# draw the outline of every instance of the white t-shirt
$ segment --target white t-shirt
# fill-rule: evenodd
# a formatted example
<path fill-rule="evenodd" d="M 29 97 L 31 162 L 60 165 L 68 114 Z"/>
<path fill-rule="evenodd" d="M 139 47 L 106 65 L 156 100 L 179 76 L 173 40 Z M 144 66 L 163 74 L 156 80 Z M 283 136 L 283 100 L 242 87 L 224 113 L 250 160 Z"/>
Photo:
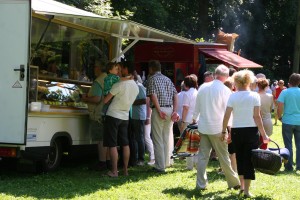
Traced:
<path fill-rule="evenodd" d="M 137 85 L 134 80 L 128 80 L 124 81 L 120 81 L 114 84 L 111 89 L 110 92 L 114 97 L 111 103 L 108 108 L 107 115 L 118 119 L 124 120 L 128 120 L 129 118 L 129 111 L 139 92 L 139 89 Z"/>
<path fill-rule="evenodd" d="M 186 118 L 184 120 L 185 122 L 192 123 L 192 119 L 195 106 L 196 102 L 196 100 L 198 92 L 195 88 L 191 88 L 183 94 L 183 100 L 182 107 L 185 106 L 187 106 L 189 108 L 188 111 Z M 183 108 L 182 109 L 183 111 Z"/>
<path fill-rule="evenodd" d="M 203 134 L 211 135 L 218 134 L 222 132 L 222 124 L 225 112 L 228 99 L 231 93 L 230 89 L 224 85 L 221 81 L 215 79 L 214 81 L 207 83 L 202 84 L 199 90 L 197 95 L 195 108 L 193 116 L 193 119 L 197 119 L 199 115 L 198 126 L 198 130 Z"/>
<path fill-rule="evenodd" d="M 259 106 L 261 105 L 260 98 L 259 94 L 257 92 L 247 91 L 237 91 L 239 92 L 232 93 L 229 98 L 227 105 L 227 107 L 229 107 L 233 108 L 233 119 L 232 126 L 233 128 L 246 127 L 255 127 L 257 126 L 254 120 L 254 108 L 255 106 Z"/>
<path fill-rule="evenodd" d="M 177 94 L 178 99 L 177 103 L 178 101 L 177 106 L 177 110 L 178 114 L 180 117 L 181 120 L 182 118 L 182 114 L 183 104 L 182 106 L 183 102 L 183 98 L 185 91 L 182 91 Z"/>

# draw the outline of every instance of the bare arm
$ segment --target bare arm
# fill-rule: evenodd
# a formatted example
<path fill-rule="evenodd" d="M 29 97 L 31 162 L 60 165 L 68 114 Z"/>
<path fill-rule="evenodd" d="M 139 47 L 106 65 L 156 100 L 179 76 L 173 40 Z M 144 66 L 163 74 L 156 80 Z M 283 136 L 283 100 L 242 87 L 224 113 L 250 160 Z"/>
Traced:
<path fill-rule="evenodd" d="M 176 122 L 180 120 L 180 117 L 178 113 L 177 112 L 178 102 L 178 98 L 177 94 L 174 94 L 173 99 L 173 111 L 171 115 L 171 120 L 174 122 Z"/>
<path fill-rule="evenodd" d="M 196 102 L 194 110 L 192 120 L 193 118 L 192 124 L 195 124 L 196 123 L 196 119 L 197 119 L 199 115 L 200 103 L 200 99 L 199 101 L 200 96 L 199 95 L 199 91 L 196 98 Z"/>
<path fill-rule="evenodd" d="M 148 96 L 146 99 L 146 120 L 145 125 L 151 124 L 150 123 L 151 113 L 152 111 L 150 107 L 150 99 Z"/>
<path fill-rule="evenodd" d="M 176 112 L 177 113 L 178 99 L 178 97 L 176 93 L 173 97 L 173 113 Z"/>
<path fill-rule="evenodd" d="M 185 119 L 186 121 L 186 117 L 188 113 L 189 107 L 187 106 L 183 106 L 182 115 L 182 121 L 185 122 L 186 122 Z"/>
<path fill-rule="evenodd" d="M 109 94 L 105 96 L 104 100 L 103 100 L 105 104 L 109 102 L 110 100 L 111 98 L 112 100 L 113 95 L 111 93 L 107 93 Z"/>
<path fill-rule="evenodd" d="M 225 112 L 223 120 L 223 124 L 222 133 L 226 132 L 227 130 L 228 123 L 233 109 L 232 107 L 227 107 Z"/>
<path fill-rule="evenodd" d="M 282 102 L 278 102 L 278 106 L 277 111 L 278 119 L 280 119 L 280 122 L 282 117 L 284 106 L 284 104 Z"/>
<path fill-rule="evenodd" d="M 152 94 L 151 93 L 150 98 L 154 106 L 162 119 L 166 119 L 166 113 L 162 112 L 159 104 L 158 101 L 156 94 Z"/>
<path fill-rule="evenodd" d="M 101 96 L 90 96 L 90 97 L 86 95 L 88 94 L 83 94 L 81 100 L 84 102 L 97 104 L 98 103 L 101 101 Z"/>
<path fill-rule="evenodd" d="M 221 139 L 222 141 L 226 140 L 227 134 L 226 135 L 227 130 L 231 130 L 229 129 L 227 129 L 229 120 L 233 109 L 232 107 L 227 107 L 224 115 L 223 122 L 222 131 L 222 135 Z M 230 134 L 229 131 L 228 134 Z"/>
<path fill-rule="evenodd" d="M 255 106 L 254 109 L 254 120 L 257 126 L 259 131 L 263 138 L 265 144 L 266 143 L 267 143 L 269 139 L 269 137 L 267 136 L 265 131 L 263 125 L 260 113 L 260 106 Z"/>

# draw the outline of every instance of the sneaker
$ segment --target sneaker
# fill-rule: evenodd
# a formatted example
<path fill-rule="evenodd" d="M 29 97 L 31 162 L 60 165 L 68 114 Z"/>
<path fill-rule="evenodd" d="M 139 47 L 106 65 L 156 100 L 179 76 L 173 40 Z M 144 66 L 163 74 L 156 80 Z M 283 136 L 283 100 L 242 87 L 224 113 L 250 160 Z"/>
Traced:
<path fill-rule="evenodd" d="M 137 164 L 137 166 L 144 166 L 144 161 L 138 161 Z"/>
<path fill-rule="evenodd" d="M 153 159 L 151 160 L 146 164 L 150 165 L 154 165 L 155 164 L 155 160 Z"/>

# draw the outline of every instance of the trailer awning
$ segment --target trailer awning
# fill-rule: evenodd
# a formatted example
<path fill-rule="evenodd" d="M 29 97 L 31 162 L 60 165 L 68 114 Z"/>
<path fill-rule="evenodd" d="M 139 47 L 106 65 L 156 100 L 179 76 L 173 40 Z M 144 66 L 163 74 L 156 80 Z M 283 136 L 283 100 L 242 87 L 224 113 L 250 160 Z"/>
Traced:
<path fill-rule="evenodd" d="M 232 66 L 240 69 L 247 68 L 262 68 L 262 66 L 256 63 L 242 57 L 236 54 L 225 49 L 210 49 L 206 48 L 208 49 L 199 49 L 199 51 L 205 55 L 205 56 L 216 59 L 220 61 L 221 61 L 227 65 L 231 65 Z"/>
<path fill-rule="evenodd" d="M 162 42 L 169 42 L 182 43 L 195 44 L 196 42 L 192 40 L 172 34 L 153 28 L 144 25 L 128 20 L 124 20 L 107 18 L 97 15 L 93 13 L 82 10 L 56 1 L 50 0 L 32 0 L 32 10 L 34 14 L 38 15 L 47 16 L 47 15 L 54 16 L 54 19 L 65 22 L 75 24 L 82 27 L 85 27 L 90 30 L 94 30 L 93 32 L 101 34 L 105 36 L 128 39 L 139 40 L 151 41 Z"/>

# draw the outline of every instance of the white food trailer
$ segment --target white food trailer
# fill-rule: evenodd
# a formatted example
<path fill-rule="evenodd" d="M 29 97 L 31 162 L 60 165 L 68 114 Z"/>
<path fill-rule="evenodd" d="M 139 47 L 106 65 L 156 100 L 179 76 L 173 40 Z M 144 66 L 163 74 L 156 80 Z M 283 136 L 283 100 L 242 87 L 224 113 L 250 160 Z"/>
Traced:
<path fill-rule="evenodd" d="M 78 100 L 78 94 L 87 92 L 93 78 L 93 60 L 114 61 L 119 61 L 120 57 L 138 41 L 194 43 L 190 40 L 139 24 L 128 20 L 119 20 L 104 18 L 98 15 L 88 12 L 51 0 L 0 0 L 0 89 L 1 93 L 0 104 L 0 159 L 4 162 L 9 159 L 21 160 L 28 159 L 42 162 L 45 170 L 50 171 L 56 169 L 59 165 L 63 154 L 75 154 L 95 145 L 88 131 L 88 118 L 87 105 Z M 122 51 L 122 39 L 133 41 Z"/>

